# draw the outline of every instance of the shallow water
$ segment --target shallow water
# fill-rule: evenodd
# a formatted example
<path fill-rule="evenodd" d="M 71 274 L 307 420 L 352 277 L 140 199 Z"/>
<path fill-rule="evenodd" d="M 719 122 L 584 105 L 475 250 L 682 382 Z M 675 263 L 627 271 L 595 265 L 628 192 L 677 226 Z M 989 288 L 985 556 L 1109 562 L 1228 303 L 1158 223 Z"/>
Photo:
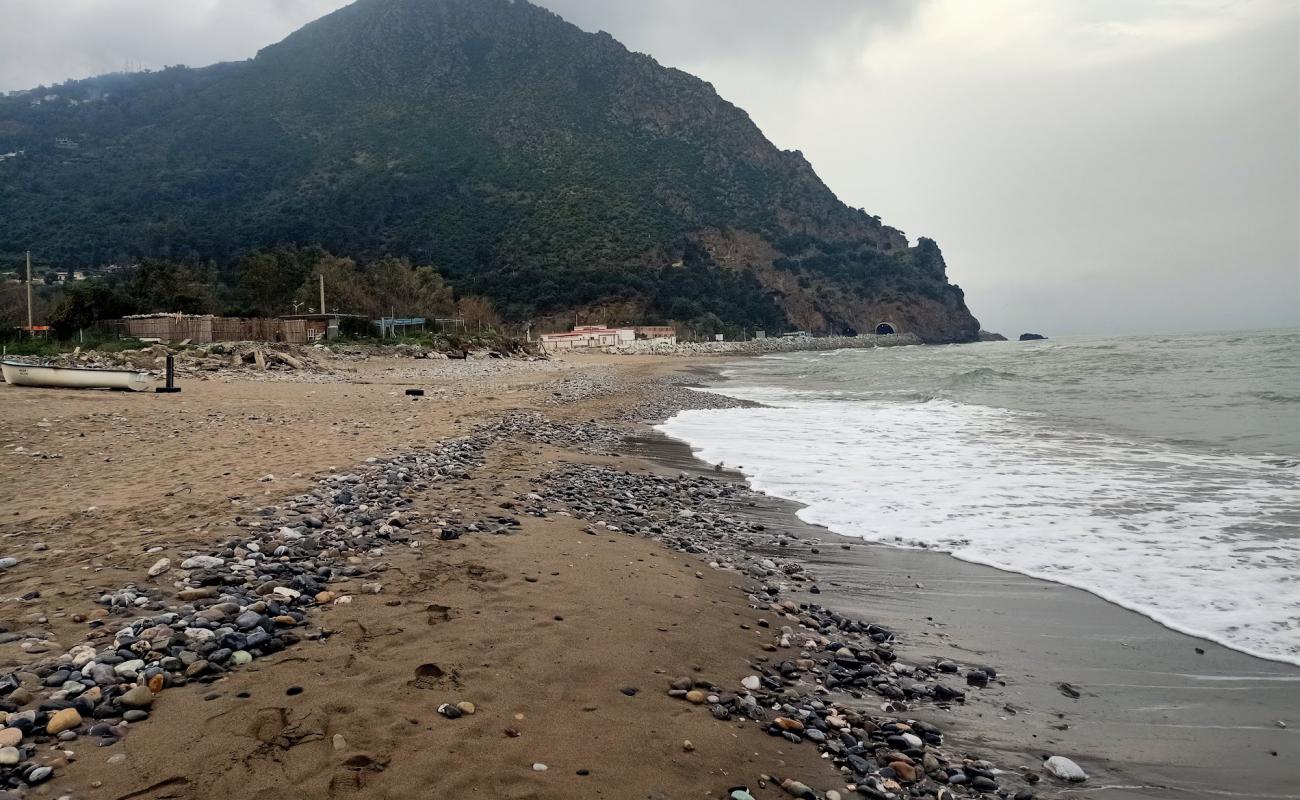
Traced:
<path fill-rule="evenodd" d="M 660 426 L 661 431 L 689 443 L 702 458 L 739 469 L 762 491 L 803 503 L 800 517 L 846 535 L 884 543 L 940 549 L 959 558 L 1082 588 L 1169 626 L 1259 656 L 1300 664 L 1300 332 L 1018 342 L 780 355 L 735 364 L 712 390 L 765 404 L 759 408 L 683 412 Z"/>

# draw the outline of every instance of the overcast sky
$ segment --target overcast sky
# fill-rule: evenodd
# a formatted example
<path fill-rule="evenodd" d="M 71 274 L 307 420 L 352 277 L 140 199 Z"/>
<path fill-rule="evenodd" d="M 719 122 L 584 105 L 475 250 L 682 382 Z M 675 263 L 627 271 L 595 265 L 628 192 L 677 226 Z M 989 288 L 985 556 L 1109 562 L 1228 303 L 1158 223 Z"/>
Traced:
<path fill-rule="evenodd" d="M 988 329 L 1014 334 L 1208 330 L 1300 326 L 1300 3 L 1282 0 L 789 0 L 541 0 L 543 4 L 587 30 L 606 30 L 627 45 L 710 81 L 722 96 L 745 109 L 779 147 L 801 150 L 839 197 L 916 236 L 936 238 L 973 311 Z M 340 0 L 0 0 L 0 91 L 123 69 L 246 58 L 317 16 L 346 4 Z"/>

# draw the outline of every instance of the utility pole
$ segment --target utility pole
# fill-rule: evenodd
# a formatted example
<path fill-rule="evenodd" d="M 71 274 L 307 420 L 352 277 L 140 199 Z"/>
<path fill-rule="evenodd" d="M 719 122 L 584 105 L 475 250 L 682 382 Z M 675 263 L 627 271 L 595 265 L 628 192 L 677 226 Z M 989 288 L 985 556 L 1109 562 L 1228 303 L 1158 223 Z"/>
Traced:
<path fill-rule="evenodd" d="M 26 266 L 27 286 L 26 290 L 27 308 L 28 335 L 31 336 L 34 323 L 33 321 L 32 300 L 32 279 L 30 251 L 26 251 Z"/>
<path fill-rule="evenodd" d="M 321 315 L 325 315 L 325 292 L 324 277 L 322 272 L 319 277 L 320 308 Z"/>

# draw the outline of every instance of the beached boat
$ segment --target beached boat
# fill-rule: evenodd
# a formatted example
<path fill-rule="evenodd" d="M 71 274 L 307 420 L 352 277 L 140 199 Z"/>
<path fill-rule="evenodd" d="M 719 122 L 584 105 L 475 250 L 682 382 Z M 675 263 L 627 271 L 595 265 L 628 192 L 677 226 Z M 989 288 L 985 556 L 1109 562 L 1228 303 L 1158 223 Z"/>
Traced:
<path fill-rule="evenodd" d="M 3 360 L 0 364 L 0 369 L 6 382 L 12 385 L 60 388 L 98 388 L 142 391 L 148 388 L 152 378 L 147 372 L 132 370 L 79 368 L 33 365 Z"/>

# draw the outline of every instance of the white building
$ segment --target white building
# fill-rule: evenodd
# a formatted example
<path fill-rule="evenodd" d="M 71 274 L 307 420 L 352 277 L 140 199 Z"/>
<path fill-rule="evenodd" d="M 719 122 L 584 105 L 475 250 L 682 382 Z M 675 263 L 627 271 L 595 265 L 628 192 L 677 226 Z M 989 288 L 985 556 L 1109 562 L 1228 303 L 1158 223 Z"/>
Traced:
<path fill-rule="evenodd" d="M 635 340 L 637 334 L 633 328 L 610 328 L 599 326 L 576 326 L 571 332 L 544 334 L 541 338 L 542 349 L 547 352 L 555 352 L 579 349 L 598 349 L 618 346 Z"/>

